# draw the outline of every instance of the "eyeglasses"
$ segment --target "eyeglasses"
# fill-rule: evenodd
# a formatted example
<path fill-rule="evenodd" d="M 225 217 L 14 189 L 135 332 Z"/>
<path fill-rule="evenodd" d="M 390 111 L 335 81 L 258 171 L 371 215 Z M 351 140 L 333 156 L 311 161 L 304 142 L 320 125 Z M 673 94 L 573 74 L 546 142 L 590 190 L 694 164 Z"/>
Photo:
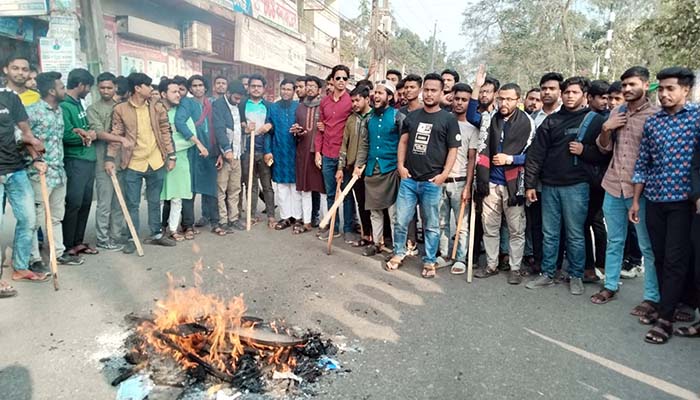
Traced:
<path fill-rule="evenodd" d="M 497 97 L 497 101 L 502 103 L 505 102 L 515 102 L 519 100 L 518 98 L 511 98 Z"/>
<path fill-rule="evenodd" d="M 249 84 L 249 88 L 263 88 L 263 85 L 259 84 Z"/>
<path fill-rule="evenodd" d="M 337 81 L 343 80 L 344 81 L 348 81 L 349 79 L 349 77 L 345 76 L 336 76 L 335 79 Z"/>

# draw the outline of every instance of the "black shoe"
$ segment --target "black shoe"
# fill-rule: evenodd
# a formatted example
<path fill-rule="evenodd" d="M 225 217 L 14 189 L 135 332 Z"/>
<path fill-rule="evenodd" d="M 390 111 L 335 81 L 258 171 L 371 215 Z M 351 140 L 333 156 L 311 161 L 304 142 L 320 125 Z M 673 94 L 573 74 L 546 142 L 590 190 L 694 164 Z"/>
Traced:
<path fill-rule="evenodd" d="M 313 229 L 319 227 L 320 223 L 320 220 L 318 218 L 312 219 L 311 225 Z"/>
<path fill-rule="evenodd" d="M 194 226 L 197 227 L 204 227 L 208 225 L 209 225 L 209 221 L 207 218 L 201 217 L 200 219 L 195 222 Z"/>
<path fill-rule="evenodd" d="M 235 220 L 237 221 L 229 222 L 227 225 L 227 230 L 233 230 L 244 231 L 246 230 L 246 226 L 243 224 L 242 224 L 240 220 Z"/>
<path fill-rule="evenodd" d="M 43 261 L 39 260 L 39 261 L 32 262 L 28 269 L 33 272 L 39 274 L 46 274 L 47 276 L 51 276 L 51 272 L 48 267 L 47 267 Z"/>
<path fill-rule="evenodd" d="M 163 246 L 166 247 L 172 247 L 176 246 L 176 241 L 162 234 L 159 238 L 155 238 L 145 241 L 146 244 Z"/>
<path fill-rule="evenodd" d="M 124 254 L 133 254 L 135 251 L 136 253 L 136 247 L 134 242 L 130 240 L 124 246 L 123 250 L 122 250 Z"/>
<path fill-rule="evenodd" d="M 57 262 L 62 265 L 81 265 L 84 263 L 84 259 L 78 256 L 70 255 L 66 253 L 65 252 L 62 256 L 57 258 Z"/>

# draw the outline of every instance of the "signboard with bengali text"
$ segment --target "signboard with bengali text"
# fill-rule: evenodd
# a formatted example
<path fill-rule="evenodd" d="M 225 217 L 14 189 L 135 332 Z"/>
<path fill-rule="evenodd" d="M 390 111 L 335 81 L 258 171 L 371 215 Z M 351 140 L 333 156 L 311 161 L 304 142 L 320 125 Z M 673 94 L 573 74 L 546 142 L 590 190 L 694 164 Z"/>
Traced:
<path fill-rule="evenodd" d="M 48 0 L 0 0 L 0 16 L 27 16 L 46 15 L 48 12 Z"/>
<path fill-rule="evenodd" d="M 253 17 L 277 28 L 289 33 L 298 34 L 299 25 L 298 20 L 298 16 L 296 2 L 289 0 L 251 0 Z"/>

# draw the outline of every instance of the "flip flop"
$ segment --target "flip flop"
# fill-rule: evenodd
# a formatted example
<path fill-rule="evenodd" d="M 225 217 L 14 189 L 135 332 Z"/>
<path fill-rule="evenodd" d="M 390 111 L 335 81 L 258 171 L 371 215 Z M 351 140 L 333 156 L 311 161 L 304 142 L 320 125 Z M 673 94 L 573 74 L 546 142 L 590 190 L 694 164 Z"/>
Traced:
<path fill-rule="evenodd" d="M 436 275 L 436 268 L 435 264 L 423 264 L 423 269 L 421 273 L 421 276 L 426 279 L 433 279 Z"/>
<path fill-rule="evenodd" d="M 82 243 L 84 244 L 78 245 L 83 247 L 84 248 L 77 253 L 84 253 L 90 255 L 95 255 L 99 254 L 99 251 L 97 249 L 93 248 L 87 244 L 86 243 Z"/>
<path fill-rule="evenodd" d="M 7 298 L 16 296 L 18 294 L 17 290 L 7 283 L 3 281 L 0 281 L 0 298 Z"/>
<path fill-rule="evenodd" d="M 27 270 L 20 272 L 15 270 L 12 276 L 12 280 L 17 281 L 30 282 L 34 283 L 47 282 L 49 279 L 48 275 L 35 273 L 31 271 Z"/>

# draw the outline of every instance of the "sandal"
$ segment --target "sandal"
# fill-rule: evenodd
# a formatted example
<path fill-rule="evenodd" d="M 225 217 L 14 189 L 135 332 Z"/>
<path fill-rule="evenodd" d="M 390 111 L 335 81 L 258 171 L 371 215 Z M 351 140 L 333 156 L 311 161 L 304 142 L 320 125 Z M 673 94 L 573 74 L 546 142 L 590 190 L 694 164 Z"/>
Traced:
<path fill-rule="evenodd" d="M 499 274 L 499 270 L 498 268 L 492 269 L 487 268 L 489 267 L 483 267 L 485 268 L 480 268 L 475 271 L 474 273 L 474 277 L 479 278 L 486 278 Z"/>
<path fill-rule="evenodd" d="M 184 235 L 185 240 L 194 240 L 195 238 L 195 231 L 191 228 L 189 228 L 185 230 Z"/>
<path fill-rule="evenodd" d="M 583 278 L 582 279 L 583 283 L 596 283 L 600 281 L 600 277 L 598 277 L 595 273 L 592 275 L 588 275 L 588 276 L 584 274 Z"/>
<path fill-rule="evenodd" d="M 99 251 L 96 249 L 92 247 L 87 244 L 84 243 L 78 246 L 84 246 L 84 249 L 79 252 L 81 252 L 90 255 L 95 255 L 99 254 Z"/>
<path fill-rule="evenodd" d="M 181 241 L 185 240 L 185 236 L 182 235 L 176 232 L 174 232 L 170 234 L 170 237 L 177 242 L 181 242 Z"/>
<path fill-rule="evenodd" d="M 0 298 L 7 298 L 16 296 L 18 293 L 16 289 L 15 289 L 5 281 L 0 281 Z"/>
<path fill-rule="evenodd" d="M 657 303 L 652 302 L 648 300 L 644 300 L 629 313 L 634 316 L 641 317 L 646 315 L 651 312 L 656 311 Z"/>
<path fill-rule="evenodd" d="M 29 270 L 15 270 L 12 275 L 12 280 L 17 281 L 22 281 L 35 283 L 44 282 L 48 281 L 49 278 L 47 274 L 41 273 L 35 273 Z"/>
<path fill-rule="evenodd" d="M 365 247 L 374 243 L 372 241 L 362 238 L 358 241 L 353 242 L 351 246 L 354 247 Z"/>
<path fill-rule="evenodd" d="M 283 230 L 288 228 L 293 225 L 289 219 L 282 219 L 275 224 L 274 227 L 275 230 Z"/>
<path fill-rule="evenodd" d="M 435 263 L 431 263 L 433 264 L 425 264 L 423 265 L 423 269 L 421 273 L 421 276 L 426 279 L 431 279 L 435 277 L 436 275 L 436 267 Z"/>
<path fill-rule="evenodd" d="M 292 233 L 296 235 L 305 233 L 310 231 L 313 229 L 311 224 L 296 224 L 293 229 Z"/>
<path fill-rule="evenodd" d="M 687 327 L 680 327 L 675 330 L 673 334 L 677 336 L 683 337 L 694 338 L 700 337 L 700 322 L 694 324 Z"/>
<path fill-rule="evenodd" d="M 648 331 L 644 338 L 645 342 L 653 344 L 665 344 L 669 340 L 671 336 L 673 331 L 671 322 L 661 319 L 659 319 L 655 325 Z"/>
<path fill-rule="evenodd" d="M 224 236 L 227 234 L 225 229 L 223 228 L 219 225 L 216 226 L 216 227 L 212 229 L 212 232 L 219 236 Z"/>
<path fill-rule="evenodd" d="M 687 322 L 687 323 L 695 321 L 695 313 L 694 309 L 690 309 L 690 307 L 683 304 L 679 304 L 677 308 L 675 309 L 673 318 L 674 322 Z"/>
<path fill-rule="evenodd" d="M 268 228 L 271 229 L 275 229 L 277 224 L 277 222 L 273 217 L 269 217 L 271 218 L 268 218 Z"/>
<path fill-rule="evenodd" d="M 362 255 L 368 257 L 374 256 L 381 252 L 380 248 L 374 244 L 370 244 L 363 249 Z"/>
<path fill-rule="evenodd" d="M 460 262 L 456 262 L 451 266 L 450 271 L 451 274 L 458 275 L 465 274 L 467 269 L 466 265 L 464 263 Z"/>
<path fill-rule="evenodd" d="M 600 291 L 592 296 L 590 299 L 592 303 L 600 305 L 608 303 L 610 301 L 615 299 L 616 292 L 605 288 Z"/>
<path fill-rule="evenodd" d="M 391 272 L 392 271 L 398 270 L 401 266 L 403 262 L 404 258 L 404 256 L 393 255 L 385 264 L 385 268 L 386 270 Z"/>
<path fill-rule="evenodd" d="M 654 310 L 655 311 L 651 311 L 645 315 L 639 317 L 639 322 L 644 325 L 651 325 L 655 323 L 659 320 L 659 314 L 658 312 Z"/>

